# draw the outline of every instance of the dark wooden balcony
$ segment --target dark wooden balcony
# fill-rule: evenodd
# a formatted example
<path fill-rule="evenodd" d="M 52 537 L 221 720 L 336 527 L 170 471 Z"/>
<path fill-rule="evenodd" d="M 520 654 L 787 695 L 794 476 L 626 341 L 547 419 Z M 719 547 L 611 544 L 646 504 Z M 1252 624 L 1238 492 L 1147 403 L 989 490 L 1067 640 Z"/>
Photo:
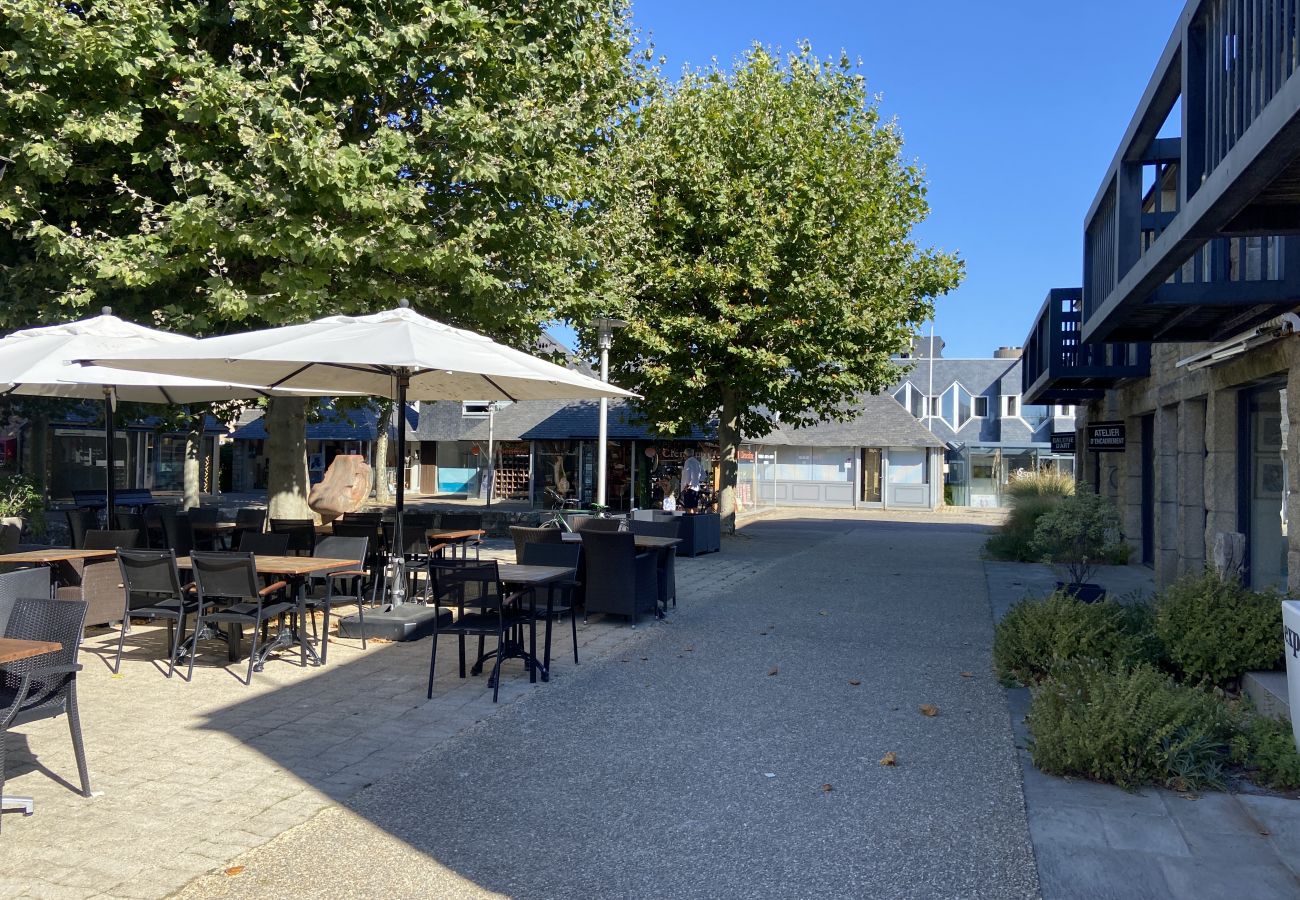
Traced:
<path fill-rule="evenodd" d="M 1106 343 L 1092 344 L 1082 342 L 1082 289 L 1072 288 L 1050 290 L 1025 343 L 1022 358 L 1022 390 L 1024 404 L 1076 404 L 1101 397 L 1105 390 L 1123 379 L 1147 376 L 1149 372 L 1149 347 L 1145 344 Z"/>
<path fill-rule="evenodd" d="M 1222 340 L 1300 305 L 1300 236 L 1300 211 L 1300 0 L 1190 0 L 1181 14 L 1085 220 L 1084 337 L 1090 341 L 1183 341 Z"/>

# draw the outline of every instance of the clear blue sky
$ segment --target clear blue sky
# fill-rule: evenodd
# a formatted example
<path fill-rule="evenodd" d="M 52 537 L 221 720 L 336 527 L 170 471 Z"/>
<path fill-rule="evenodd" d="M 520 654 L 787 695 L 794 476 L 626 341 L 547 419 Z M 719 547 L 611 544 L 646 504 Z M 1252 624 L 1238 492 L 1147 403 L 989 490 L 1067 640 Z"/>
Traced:
<path fill-rule="evenodd" d="M 950 0 L 912 3 L 873 0 L 632 0 L 635 22 L 667 60 L 665 75 L 676 75 L 684 65 L 701 66 L 716 58 L 727 67 L 755 41 L 785 50 L 806 38 L 821 57 L 845 51 L 860 62 L 870 91 L 883 95 L 882 112 L 897 119 L 906 139 L 906 155 L 925 165 L 930 186 L 931 216 L 918 232 L 923 242 L 960 253 L 967 265 L 964 285 L 938 302 L 936 333 L 946 340 L 945 356 L 988 356 L 999 344 L 1021 345 L 1048 288 L 1079 286 L 1082 266 L 1082 219 L 1183 6 L 1183 0 L 1091 0 L 1081 3 Z"/>

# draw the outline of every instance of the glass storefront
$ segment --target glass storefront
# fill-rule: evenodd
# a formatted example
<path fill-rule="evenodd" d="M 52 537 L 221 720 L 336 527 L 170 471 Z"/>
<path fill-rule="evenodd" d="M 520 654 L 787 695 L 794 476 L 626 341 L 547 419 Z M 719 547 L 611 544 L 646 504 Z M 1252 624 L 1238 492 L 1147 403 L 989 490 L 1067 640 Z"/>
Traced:
<path fill-rule="evenodd" d="M 102 429 L 64 428 L 52 428 L 50 480 L 51 495 L 55 497 L 67 497 L 75 490 L 104 490 L 107 466 L 105 433 Z M 131 487 L 132 457 L 130 453 L 130 434 L 119 432 L 116 437 L 114 484 L 120 488 Z"/>
<path fill-rule="evenodd" d="M 1286 501 L 1288 478 L 1286 455 L 1286 391 L 1274 385 L 1248 391 L 1244 395 L 1241 443 L 1248 476 L 1242 486 L 1242 518 L 1248 541 L 1250 583 L 1253 588 L 1275 587 L 1286 590 L 1288 575 Z"/>
<path fill-rule="evenodd" d="M 547 506 L 545 492 L 548 488 L 563 498 L 578 499 L 579 444 L 575 441 L 540 441 L 536 443 L 537 465 L 535 472 L 535 481 L 541 488 L 537 501 Z"/>

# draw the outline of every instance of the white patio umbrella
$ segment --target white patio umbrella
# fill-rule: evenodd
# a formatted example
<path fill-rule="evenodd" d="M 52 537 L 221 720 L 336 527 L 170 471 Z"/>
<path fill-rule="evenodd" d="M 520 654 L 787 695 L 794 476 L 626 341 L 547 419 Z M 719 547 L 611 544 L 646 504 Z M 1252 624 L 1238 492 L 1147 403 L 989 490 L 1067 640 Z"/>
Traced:
<path fill-rule="evenodd" d="M 415 313 L 403 303 L 399 308 L 364 316 L 332 316 L 308 323 L 200 340 L 192 344 L 134 349 L 127 353 L 87 355 L 83 363 L 148 372 L 215 379 L 326 396 L 352 391 L 394 399 L 402 412 L 408 400 L 526 400 L 631 397 L 635 394 L 503 345 L 475 332 L 452 327 Z M 397 547 L 401 547 L 401 515 L 404 505 L 404 480 L 397 478 Z M 398 460 L 405 459 L 405 427 L 398 427 Z"/>
<path fill-rule="evenodd" d="M 0 340 L 0 396 L 12 394 L 66 398 L 103 399 L 106 424 L 107 508 L 111 514 L 114 502 L 115 434 L 113 411 L 117 401 L 175 404 L 254 398 L 268 394 L 264 389 L 182 376 L 169 376 L 72 364 L 73 359 L 160 347 L 177 348 L 198 343 L 194 338 L 150 329 L 115 317 L 106 306 L 102 315 L 80 321 L 16 331 Z"/>

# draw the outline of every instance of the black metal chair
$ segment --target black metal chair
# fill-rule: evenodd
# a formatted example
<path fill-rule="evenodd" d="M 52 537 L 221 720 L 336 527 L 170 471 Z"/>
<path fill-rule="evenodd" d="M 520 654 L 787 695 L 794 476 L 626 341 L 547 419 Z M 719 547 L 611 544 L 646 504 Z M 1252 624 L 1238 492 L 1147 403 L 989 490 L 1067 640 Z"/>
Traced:
<path fill-rule="evenodd" d="M 174 552 L 170 550 L 136 550 L 120 549 L 117 556 L 125 598 L 125 607 L 113 673 L 119 672 L 125 638 L 130 619 L 165 620 L 168 627 L 168 678 L 172 677 L 179 648 L 184 639 L 186 618 L 195 612 L 197 605 L 196 597 L 182 588 Z"/>
<path fill-rule="evenodd" d="M 621 518 L 602 518 L 592 517 L 584 520 L 576 526 L 576 530 L 582 532 L 617 532 L 622 531 L 625 520 Z"/>
<path fill-rule="evenodd" d="M 519 563 L 526 565 L 549 566 L 572 568 L 574 576 L 562 581 L 548 583 L 547 607 L 545 611 L 546 623 L 544 643 L 544 668 L 549 672 L 550 667 L 552 638 L 551 627 L 553 618 L 569 615 L 571 623 L 574 661 L 579 664 L 576 628 L 576 613 L 577 595 L 581 585 L 578 576 L 581 564 L 582 544 L 557 542 L 559 543 L 530 543 L 525 545 Z"/>
<path fill-rule="evenodd" d="M 114 530 L 123 531 L 134 531 L 139 533 L 140 537 L 134 546 L 141 547 L 148 546 L 147 528 L 144 514 L 136 512 L 119 510 L 113 513 L 111 526 Z"/>
<path fill-rule="evenodd" d="M 483 530 L 483 523 L 482 516 L 478 514 L 446 513 L 441 515 L 437 528 L 444 531 Z M 483 542 L 481 536 L 459 542 L 463 550 L 472 546 L 475 550 L 476 559 L 479 555 L 479 550 Z M 466 555 L 463 551 L 462 555 Z"/>
<path fill-rule="evenodd" d="M 115 550 L 119 548 L 135 549 L 139 546 L 140 532 L 136 530 L 92 530 L 85 533 L 83 550 Z"/>
<path fill-rule="evenodd" d="M 355 603 L 358 611 L 358 622 L 361 633 L 362 649 L 366 648 L 364 617 L 365 595 L 364 587 L 369 574 L 365 568 L 368 546 L 368 538 L 331 535 L 322 538 L 317 542 L 313 556 L 328 559 L 356 560 L 356 562 L 311 578 L 305 600 L 305 605 L 309 615 L 318 609 L 323 610 L 324 620 L 321 641 L 321 664 L 325 665 L 328 649 L 330 620 L 332 605 L 338 602 Z M 313 633 L 315 637 L 315 620 L 312 616 Z M 343 585 L 342 593 L 335 589 Z"/>
<path fill-rule="evenodd" d="M 524 548 L 531 543 L 542 543 L 557 544 L 562 542 L 562 532 L 559 528 L 545 526 L 541 527 L 516 526 L 512 525 L 507 528 L 514 542 L 516 557 L 516 562 L 523 562 Z"/>
<path fill-rule="evenodd" d="M 77 659 L 87 607 L 85 602 L 21 597 L 15 601 L 4 631 L 5 638 L 59 642 L 61 650 L 7 664 L 0 672 L 0 794 L 3 794 L 6 734 L 9 728 L 60 715 L 67 715 L 83 796 L 90 797 L 91 791 L 77 706 L 76 675 L 82 668 Z M 25 805 L 29 814 L 31 809 L 29 800 Z"/>
<path fill-rule="evenodd" d="M 431 560 L 429 570 L 433 603 L 437 609 L 454 609 L 457 618 L 449 624 L 440 624 L 441 615 L 435 615 L 428 684 L 428 697 L 432 699 L 435 676 L 438 639 L 444 634 L 456 634 L 459 640 L 460 678 L 466 678 L 465 637 L 479 636 L 479 661 L 483 660 L 484 639 L 488 636 L 496 636 L 497 644 L 491 680 L 494 704 L 498 699 L 503 648 L 510 630 L 528 623 L 527 614 L 521 611 L 519 602 L 529 591 L 523 591 L 507 596 L 500 581 L 497 561 Z"/>
<path fill-rule="evenodd" d="M 160 517 L 160 523 L 162 528 L 164 548 L 173 550 L 178 558 L 189 556 L 194 549 L 195 545 L 193 529 L 188 516 L 173 513 L 163 513 Z"/>
<path fill-rule="evenodd" d="M 191 555 L 193 573 L 197 590 L 197 606 L 187 679 L 192 679 L 194 660 L 198 652 L 198 641 L 207 624 L 223 624 L 236 626 L 230 637 L 232 641 L 237 639 L 244 626 L 252 626 L 252 640 L 245 684 L 251 684 L 252 675 L 258 663 L 257 652 L 263 626 L 275 618 L 283 626 L 283 617 L 295 608 L 293 602 L 272 599 L 278 594 L 282 596 L 288 585 L 281 580 L 265 586 L 260 585 L 253 553 L 195 551 Z"/>
<path fill-rule="evenodd" d="M 666 610 L 669 600 L 674 608 L 677 598 L 675 584 L 675 565 L 676 551 L 674 547 L 657 552 L 657 567 L 659 578 L 659 602 Z M 667 521 L 632 520 L 629 524 L 632 535 L 638 535 L 671 538 L 679 538 L 679 521 L 675 518 Z"/>
<path fill-rule="evenodd" d="M 634 535 L 629 532 L 612 533 L 597 531 L 583 531 L 582 538 L 585 560 L 585 615 L 600 613 L 626 616 L 635 628 L 639 613 L 658 610 L 657 565 L 654 552 L 636 552 Z"/>
<path fill-rule="evenodd" d="M 98 512 L 94 510 L 78 509 L 66 511 L 69 528 L 70 538 L 70 548 L 75 549 L 84 549 L 85 532 L 99 528 L 99 519 Z"/>
<path fill-rule="evenodd" d="M 282 533 L 252 532 L 244 532 L 240 537 L 236 550 L 241 552 L 267 556 L 284 556 L 289 554 L 290 535 Z"/>
<path fill-rule="evenodd" d="M 261 534 L 265 532 L 267 513 L 266 509 L 254 508 L 242 508 L 236 511 L 235 523 L 236 527 L 231 537 L 231 546 L 238 548 L 243 537 L 249 534 Z"/>
<path fill-rule="evenodd" d="M 372 606 L 383 589 L 387 568 L 387 559 L 383 549 L 384 543 L 382 521 L 377 513 L 373 520 L 353 521 L 354 514 L 349 514 L 342 520 L 336 521 L 333 526 L 333 536 L 345 538 L 362 539 L 367 541 L 368 555 L 362 567 L 368 571 L 368 582 L 366 588 L 371 597 L 369 601 Z"/>
<path fill-rule="evenodd" d="M 220 510 L 212 507 L 193 507 L 187 511 L 186 515 L 193 535 L 193 543 L 194 549 L 203 550 L 214 550 L 219 549 L 219 538 L 213 529 L 220 520 Z"/>
<path fill-rule="evenodd" d="M 270 519 L 270 532 L 276 534 L 285 534 L 289 536 L 289 544 L 288 553 L 292 555 L 311 556 L 316 542 L 315 522 L 310 519 Z"/>

